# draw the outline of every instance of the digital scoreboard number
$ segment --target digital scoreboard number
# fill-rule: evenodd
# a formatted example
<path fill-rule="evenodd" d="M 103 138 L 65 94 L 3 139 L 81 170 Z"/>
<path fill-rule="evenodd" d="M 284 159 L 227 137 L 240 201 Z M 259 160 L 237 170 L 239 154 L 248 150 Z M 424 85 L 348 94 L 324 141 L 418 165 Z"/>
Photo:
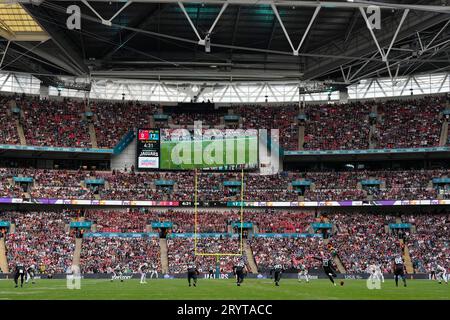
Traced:
<path fill-rule="evenodd" d="M 139 129 L 137 139 L 137 169 L 159 169 L 160 163 L 160 133 L 159 129 Z"/>

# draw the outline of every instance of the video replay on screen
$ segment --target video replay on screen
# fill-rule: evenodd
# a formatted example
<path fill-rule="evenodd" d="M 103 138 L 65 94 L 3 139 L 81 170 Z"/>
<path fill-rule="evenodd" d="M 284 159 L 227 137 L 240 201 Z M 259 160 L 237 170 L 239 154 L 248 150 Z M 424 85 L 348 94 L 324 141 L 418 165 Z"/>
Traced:
<path fill-rule="evenodd" d="M 154 170 L 158 169 L 167 170 L 188 170 L 192 169 L 213 170 L 229 170 L 254 169 L 258 168 L 258 130 L 204 129 L 200 130 L 194 129 L 138 129 L 137 152 L 137 170 Z"/>

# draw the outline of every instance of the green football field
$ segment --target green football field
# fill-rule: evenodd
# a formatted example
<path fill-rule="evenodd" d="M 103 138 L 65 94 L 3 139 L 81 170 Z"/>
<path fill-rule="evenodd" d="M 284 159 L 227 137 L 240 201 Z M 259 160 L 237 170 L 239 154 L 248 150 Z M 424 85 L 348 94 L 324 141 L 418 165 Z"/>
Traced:
<path fill-rule="evenodd" d="M 379 300 L 416 299 L 450 300 L 450 286 L 427 280 L 409 280 L 406 288 L 402 286 L 395 287 L 393 280 L 387 280 L 380 290 L 371 290 L 367 289 L 365 280 L 345 280 L 344 286 L 333 287 L 328 280 L 313 280 L 309 283 L 299 282 L 294 279 L 282 279 L 280 287 L 275 287 L 271 279 L 246 279 L 241 287 L 237 287 L 233 280 L 221 280 L 199 279 L 197 287 L 188 287 L 186 279 L 150 279 L 147 284 L 140 284 L 138 279 L 127 280 L 123 282 L 106 280 L 82 280 L 81 290 L 68 290 L 64 280 L 37 280 L 35 285 L 27 284 L 22 288 L 14 288 L 13 280 L 0 280 L 0 300 L 30 299 L 59 300 L 94 299 L 172 299 L 176 300 L 181 299 L 207 300 L 236 299 L 269 300 L 274 299 L 293 300 L 304 300 L 325 299 L 334 300 L 345 299 L 360 300 L 375 299 Z"/>
<path fill-rule="evenodd" d="M 201 164 L 196 164 L 194 160 L 194 142 L 190 141 L 182 141 L 178 142 L 174 141 L 161 141 L 160 154 L 160 168 L 169 170 L 176 169 L 188 169 L 199 168 L 220 167 L 224 165 L 248 164 L 251 167 L 256 167 L 258 162 L 258 141 L 257 137 L 247 137 L 243 138 L 240 138 L 217 140 L 223 147 L 223 151 L 220 157 L 221 161 L 220 165 L 212 165 L 205 163 L 203 155 Z M 203 154 L 216 156 L 214 152 L 209 152 L 208 147 L 212 143 L 211 139 L 206 141 L 202 141 L 202 150 Z M 184 163 L 184 161 L 180 161 L 180 165 L 174 162 L 175 155 L 179 155 L 180 157 L 190 159 L 190 163 Z M 234 147 L 230 150 L 226 149 L 227 141 L 233 141 Z M 175 147 L 178 150 L 190 150 L 190 155 L 179 151 L 172 152 Z M 232 152 L 234 161 L 230 162 L 227 162 L 227 156 Z M 245 157 L 245 161 L 239 161 L 240 157 Z"/>

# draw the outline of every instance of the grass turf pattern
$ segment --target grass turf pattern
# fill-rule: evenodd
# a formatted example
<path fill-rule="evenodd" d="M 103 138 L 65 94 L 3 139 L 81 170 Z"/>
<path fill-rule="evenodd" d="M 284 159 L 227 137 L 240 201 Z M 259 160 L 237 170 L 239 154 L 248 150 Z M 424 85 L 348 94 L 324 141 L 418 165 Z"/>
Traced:
<path fill-rule="evenodd" d="M 425 280 L 407 280 L 408 287 L 403 287 L 399 282 L 399 287 L 395 287 L 394 280 L 387 280 L 380 290 L 368 290 L 365 280 L 345 280 L 344 287 L 338 284 L 335 288 L 327 279 L 311 280 L 310 283 L 299 282 L 295 279 L 282 279 L 278 288 L 270 279 L 246 279 L 242 285 L 238 288 L 233 279 L 221 280 L 199 278 L 197 287 L 188 287 L 187 279 L 148 279 L 146 284 L 140 284 L 138 279 L 125 280 L 121 282 L 117 280 L 112 282 L 106 279 L 86 279 L 82 281 L 80 290 L 67 290 L 65 280 L 38 279 L 35 284 L 24 284 L 23 288 L 14 288 L 13 280 L 0 280 L 0 300 L 76 300 L 80 299 L 123 300 L 166 300 L 170 299 L 177 300 L 191 299 L 196 300 L 237 300 L 241 299 L 258 300 L 274 300 L 278 299 L 291 300 L 340 300 L 344 299 L 361 300 L 450 300 L 450 285 L 439 284 L 435 281 Z"/>
<path fill-rule="evenodd" d="M 202 153 L 202 164 L 196 164 L 194 160 L 194 141 L 161 141 L 160 154 L 160 168 L 167 170 L 183 170 L 197 168 L 211 168 L 224 167 L 229 165 L 244 164 L 251 168 L 257 167 L 258 163 L 258 141 L 257 137 L 246 137 L 244 138 L 240 138 L 228 139 L 228 141 L 233 141 L 234 146 L 231 151 L 226 149 L 227 139 L 217 140 L 223 147 L 222 155 L 219 158 L 224 162 L 217 165 L 212 165 L 205 162 L 203 156 L 205 153 L 209 155 L 208 146 L 215 140 L 207 140 L 201 141 Z M 174 148 L 178 148 L 181 150 L 190 150 L 189 163 L 181 163 L 179 164 L 174 161 L 177 155 L 181 157 L 186 156 L 181 152 L 173 152 Z M 227 161 L 227 152 L 233 152 L 233 160 L 231 163 Z M 244 161 L 238 161 L 244 157 Z M 214 151 L 211 155 L 215 156 Z"/>

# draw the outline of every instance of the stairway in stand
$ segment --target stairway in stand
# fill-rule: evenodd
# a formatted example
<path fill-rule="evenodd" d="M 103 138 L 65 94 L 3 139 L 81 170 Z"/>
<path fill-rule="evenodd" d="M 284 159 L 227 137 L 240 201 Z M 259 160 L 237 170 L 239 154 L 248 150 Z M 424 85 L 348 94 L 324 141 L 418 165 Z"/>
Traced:
<path fill-rule="evenodd" d="M 80 260 L 82 245 L 82 238 L 76 238 L 75 241 L 75 248 L 73 256 L 72 264 L 80 267 Z"/>
<path fill-rule="evenodd" d="M 0 238 L 0 268 L 3 273 L 7 273 L 9 272 L 7 259 L 6 255 L 6 251 L 5 240 L 2 236 L 2 238 Z"/>
<path fill-rule="evenodd" d="M 369 149 L 375 149 L 377 145 L 376 141 L 374 137 L 375 137 L 376 129 L 376 125 L 374 124 L 375 125 L 371 125 L 369 131 Z"/>
<path fill-rule="evenodd" d="M 23 127 L 19 120 L 16 120 L 16 124 L 18 136 L 19 136 L 20 144 L 22 145 L 26 145 L 26 139 L 24 133 Z"/>
<path fill-rule="evenodd" d="M 405 263 L 406 270 L 408 274 L 413 274 L 414 272 L 414 270 L 411 258 L 409 253 L 409 249 L 406 243 L 405 244 L 403 239 L 400 240 L 400 241 L 404 246 L 403 259 Z"/>
<path fill-rule="evenodd" d="M 89 132 L 91 144 L 92 148 L 98 148 L 98 146 L 94 124 L 90 123 L 89 124 Z"/>
<path fill-rule="evenodd" d="M 167 274 L 169 271 L 168 255 L 167 240 L 163 238 L 161 238 L 160 241 L 160 253 L 162 272 L 163 274 Z"/>
<path fill-rule="evenodd" d="M 346 269 L 343 264 L 339 257 L 340 256 L 335 256 L 333 259 L 333 260 L 337 267 L 340 273 L 344 274 L 346 273 Z"/>
<path fill-rule="evenodd" d="M 444 121 L 442 125 L 441 130 L 439 146 L 445 146 L 447 143 L 449 135 L 448 136 L 449 130 L 449 126 L 447 121 Z"/>
<path fill-rule="evenodd" d="M 303 148 L 305 140 L 305 126 L 303 125 L 301 125 L 297 128 L 299 129 L 298 142 L 298 150 L 303 150 Z"/>
<path fill-rule="evenodd" d="M 251 247 L 248 245 L 247 241 L 244 241 L 243 243 L 243 247 L 247 260 L 250 270 L 253 274 L 257 274 L 258 273 L 258 269 L 255 261 Z"/>

